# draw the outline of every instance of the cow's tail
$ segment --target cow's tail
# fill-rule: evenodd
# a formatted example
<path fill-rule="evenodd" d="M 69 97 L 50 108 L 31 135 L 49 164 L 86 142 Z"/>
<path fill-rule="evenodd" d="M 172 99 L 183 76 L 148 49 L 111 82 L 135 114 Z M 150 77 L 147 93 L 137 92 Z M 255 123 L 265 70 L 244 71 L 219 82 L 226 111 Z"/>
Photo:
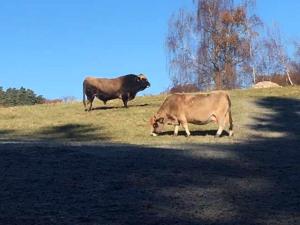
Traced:
<path fill-rule="evenodd" d="M 227 92 L 226 98 L 227 97 L 228 104 L 228 108 L 226 117 L 228 118 L 229 128 L 229 136 L 233 136 L 233 123 L 231 111 L 231 101 L 229 96 Z"/>
<path fill-rule="evenodd" d="M 86 85 L 84 80 L 83 85 L 83 104 L 86 109 Z"/>

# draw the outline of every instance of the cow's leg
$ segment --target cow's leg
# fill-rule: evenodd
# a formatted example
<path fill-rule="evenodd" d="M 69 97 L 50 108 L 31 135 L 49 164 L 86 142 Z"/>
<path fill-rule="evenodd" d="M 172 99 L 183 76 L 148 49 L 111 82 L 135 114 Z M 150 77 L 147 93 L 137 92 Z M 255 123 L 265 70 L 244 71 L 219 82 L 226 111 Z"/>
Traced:
<path fill-rule="evenodd" d="M 128 100 L 128 96 L 126 95 L 122 95 L 122 100 L 125 108 L 129 107 L 127 105 Z"/>
<path fill-rule="evenodd" d="M 222 133 L 224 128 L 222 128 L 224 127 L 219 124 L 219 127 L 215 136 L 216 137 L 220 137 Z"/>
<path fill-rule="evenodd" d="M 227 114 L 227 121 L 229 124 L 229 136 L 233 136 L 233 122 L 231 114 L 231 113 L 230 109 Z"/>
<path fill-rule="evenodd" d="M 189 125 L 185 122 L 186 123 L 182 123 L 183 128 L 185 129 L 186 135 L 187 137 L 190 136 L 190 132 L 188 126 Z"/>
<path fill-rule="evenodd" d="M 84 110 L 87 111 L 88 111 L 89 100 L 86 101 L 88 102 L 84 102 Z"/>
<path fill-rule="evenodd" d="M 90 97 L 92 98 L 88 98 L 88 104 L 89 108 L 88 106 L 88 111 L 91 111 L 92 109 L 92 105 L 94 98 L 94 96 Z"/>
<path fill-rule="evenodd" d="M 217 116 L 218 126 L 219 126 L 216 134 L 215 137 L 220 137 L 222 133 L 225 126 L 225 121 L 226 123 L 225 116 L 222 118 L 218 118 Z"/>
<path fill-rule="evenodd" d="M 83 105 L 85 105 L 85 111 L 90 111 L 91 105 L 91 101 L 93 101 L 93 99 L 92 95 L 88 94 L 86 95 L 87 97 L 87 103 Z"/>
<path fill-rule="evenodd" d="M 174 132 L 174 136 L 177 136 L 178 135 L 179 125 L 175 125 Z"/>

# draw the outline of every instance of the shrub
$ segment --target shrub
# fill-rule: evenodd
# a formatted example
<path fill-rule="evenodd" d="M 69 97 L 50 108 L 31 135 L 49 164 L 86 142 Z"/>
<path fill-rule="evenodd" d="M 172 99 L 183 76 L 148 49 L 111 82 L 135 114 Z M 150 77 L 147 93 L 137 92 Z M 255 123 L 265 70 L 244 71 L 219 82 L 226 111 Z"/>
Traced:
<path fill-rule="evenodd" d="M 256 81 L 256 83 L 263 81 L 270 81 L 276 83 L 281 86 L 289 86 L 290 84 L 286 75 L 276 75 L 268 76 L 260 75 L 262 76 L 257 76 Z M 295 86 L 296 85 L 300 85 L 300 73 L 294 72 L 293 71 L 290 75 L 291 79 Z"/>
<path fill-rule="evenodd" d="M 171 93 L 184 93 L 197 92 L 201 90 L 196 86 L 193 84 L 185 84 L 183 85 L 177 85 L 171 88 L 168 92 Z"/>

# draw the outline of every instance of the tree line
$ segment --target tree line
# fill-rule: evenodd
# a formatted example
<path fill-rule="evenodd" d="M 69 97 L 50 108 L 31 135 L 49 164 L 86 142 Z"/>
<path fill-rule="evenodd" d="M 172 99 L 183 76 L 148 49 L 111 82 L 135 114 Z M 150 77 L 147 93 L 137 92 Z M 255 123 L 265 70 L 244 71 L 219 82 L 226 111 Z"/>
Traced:
<path fill-rule="evenodd" d="M 241 1 L 237 5 L 234 0 L 193 0 L 193 10 L 181 9 L 170 17 L 166 41 L 166 45 L 170 75 L 173 87 L 184 89 L 185 87 L 202 90 L 217 89 L 229 89 L 241 87 L 248 87 L 262 80 L 273 80 L 281 85 L 287 85 L 300 84 L 300 42 L 293 42 L 294 52 L 294 56 L 292 59 L 287 53 L 287 47 L 282 39 L 280 29 L 275 26 L 268 29 L 255 13 L 255 0 L 247 0 Z"/>
<path fill-rule="evenodd" d="M 21 87 L 20 89 L 14 88 L 9 88 L 5 90 L 1 86 L 0 88 L 0 106 L 10 106 L 25 105 L 29 105 L 40 104 L 45 102 L 45 98 L 41 95 L 39 95 L 35 94 L 32 90 Z"/>

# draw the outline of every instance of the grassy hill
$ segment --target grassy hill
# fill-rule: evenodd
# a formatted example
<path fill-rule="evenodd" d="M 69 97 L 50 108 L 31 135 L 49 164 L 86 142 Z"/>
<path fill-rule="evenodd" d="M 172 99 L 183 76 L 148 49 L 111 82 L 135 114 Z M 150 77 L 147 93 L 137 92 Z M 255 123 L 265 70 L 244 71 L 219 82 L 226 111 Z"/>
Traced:
<path fill-rule="evenodd" d="M 29 141 L 29 140 L 66 142 L 111 143 L 117 143 L 147 145 L 174 145 L 192 143 L 234 143 L 241 142 L 256 137 L 264 138 L 265 137 L 273 138 L 285 136 L 287 132 L 284 130 L 272 129 L 271 123 L 274 116 L 279 113 L 277 107 L 283 105 L 288 110 L 295 104 L 299 104 L 300 96 L 300 87 L 287 87 L 283 88 L 261 89 L 235 90 L 229 92 L 232 99 L 232 111 L 233 115 L 235 136 L 232 138 L 225 135 L 219 139 L 213 138 L 217 128 L 217 124 L 211 124 L 202 126 L 190 125 L 192 136 L 188 138 L 184 137 L 184 133 L 182 127 L 178 137 L 172 137 L 173 126 L 167 126 L 164 135 L 157 137 L 150 137 L 150 131 L 149 118 L 156 112 L 167 95 L 138 97 L 129 103 L 129 109 L 123 108 L 120 100 L 110 101 L 105 107 L 101 101 L 94 101 L 95 109 L 91 112 L 85 112 L 81 102 L 69 104 L 43 105 L 27 106 L 3 108 L 0 109 L 0 139 L 10 141 L 14 140 Z M 290 114 L 296 113 L 291 111 L 287 111 L 285 113 L 292 126 L 300 121 L 294 121 Z M 256 127 L 253 125 L 261 125 L 261 128 Z"/>
<path fill-rule="evenodd" d="M 149 117 L 154 114 L 165 97 L 164 95 L 140 97 L 131 102 L 129 109 L 124 109 L 120 100 L 112 101 L 105 107 L 99 101 L 95 105 L 96 109 L 91 112 L 85 112 L 81 103 L 49 105 L 41 105 L 5 108 L 0 108 L 0 184 L 0 224 L 74 224 L 141 225 L 166 224 L 197 225 L 201 224 L 232 225 L 240 224 L 247 225 L 259 224 L 264 225 L 298 225 L 300 221 L 300 163 L 300 87 L 253 90 L 234 90 L 230 92 L 232 99 L 235 137 L 214 138 L 216 125 L 212 124 L 205 126 L 191 126 L 192 136 L 187 138 L 183 135 L 172 137 L 173 127 L 169 127 L 164 135 L 156 137 L 149 136 Z"/>

